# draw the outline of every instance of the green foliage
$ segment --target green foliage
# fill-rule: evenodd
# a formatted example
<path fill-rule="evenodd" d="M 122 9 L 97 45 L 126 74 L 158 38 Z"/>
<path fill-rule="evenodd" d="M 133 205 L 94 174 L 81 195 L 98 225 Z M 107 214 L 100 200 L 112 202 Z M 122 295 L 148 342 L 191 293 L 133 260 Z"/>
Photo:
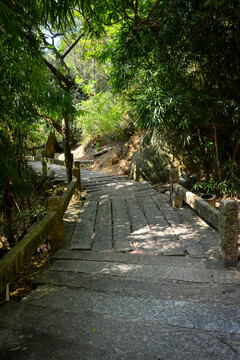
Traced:
<path fill-rule="evenodd" d="M 86 139 L 94 139 L 105 138 L 118 139 L 123 136 L 123 130 L 129 122 L 128 109 L 126 102 L 121 97 L 112 95 L 110 92 L 102 93 L 96 94 L 82 104 L 80 114 L 77 119 L 77 125 L 82 128 L 83 136 Z"/>
<path fill-rule="evenodd" d="M 227 178 L 221 181 L 217 181 L 213 179 L 207 181 L 199 182 L 194 185 L 193 189 L 199 193 L 203 194 L 208 193 L 226 196 L 234 197 L 239 195 L 239 186 L 236 186 L 232 181 L 232 179 Z"/>
<path fill-rule="evenodd" d="M 141 128 L 157 128 L 170 146 L 173 152 L 189 170 L 198 171 L 202 168 L 216 176 L 219 165 L 222 169 L 222 180 L 227 177 L 227 164 L 229 159 L 233 159 L 240 126 L 239 117 L 240 101 L 238 88 L 240 83 L 239 72 L 239 57 L 240 39 L 238 32 L 240 15 L 240 4 L 236 0 L 230 3 L 223 1 L 200 2 L 196 0 L 181 1 L 177 0 L 165 20 L 160 23 L 157 21 L 169 10 L 170 1 L 161 2 L 151 17 L 151 22 L 155 21 L 155 26 L 150 27 L 147 23 L 138 28 L 130 21 L 116 31 L 114 41 L 109 42 L 103 57 L 112 59 L 112 68 L 110 77 L 115 88 L 128 93 L 135 111 L 135 115 Z M 234 168 L 235 175 L 240 176 L 239 169 Z M 238 150 L 236 155 L 240 160 L 240 154 Z"/>
<path fill-rule="evenodd" d="M 101 147 L 101 143 L 99 142 L 98 141 L 95 145 L 96 152 L 97 151 L 99 151 Z"/>
<path fill-rule="evenodd" d="M 8 136 L 0 129 L 0 164 L 1 162 L 0 171 L 0 197 L 1 197 L 5 189 L 7 183 L 11 183 L 13 195 L 25 195 L 29 193 L 31 189 L 32 184 L 36 178 L 36 174 L 31 168 L 27 167 L 22 158 L 19 159 L 18 145 L 10 141 Z"/>
<path fill-rule="evenodd" d="M 234 167 L 232 163 L 227 163 L 227 168 L 225 172 L 227 174 L 225 178 L 224 179 L 216 178 L 212 178 L 203 180 L 196 183 L 193 188 L 196 191 L 200 193 L 211 193 L 216 194 L 222 196 L 228 196 L 232 197 L 239 196 L 240 190 L 240 180 L 235 174 Z"/>
<path fill-rule="evenodd" d="M 36 206 L 31 209 L 23 211 L 17 215 L 17 218 L 19 218 L 27 216 L 31 218 L 33 218 L 37 216 L 42 215 L 42 216 L 46 214 L 46 208 L 41 206 L 42 205 L 38 205 Z"/>

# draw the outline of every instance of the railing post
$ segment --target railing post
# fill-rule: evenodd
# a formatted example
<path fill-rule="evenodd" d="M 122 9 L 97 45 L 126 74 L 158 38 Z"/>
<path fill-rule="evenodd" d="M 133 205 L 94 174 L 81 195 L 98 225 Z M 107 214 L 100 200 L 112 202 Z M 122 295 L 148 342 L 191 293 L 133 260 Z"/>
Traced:
<path fill-rule="evenodd" d="M 9 282 L 6 286 L 6 302 L 9 302 L 10 300 L 9 286 Z"/>
<path fill-rule="evenodd" d="M 73 176 L 77 181 L 76 189 L 75 192 L 74 196 L 76 200 L 80 200 L 81 198 L 81 176 L 80 165 L 80 161 L 74 161 L 74 166 L 72 172 Z"/>
<path fill-rule="evenodd" d="M 46 154 L 45 150 L 42 150 L 41 154 L 42 158 L 41 159 L 42 167 L 42 171 L 43 175 L 47 175 L 47 164 L 44 159 L 44 158 L 46 155 Z"/>
<path fill-rule="evenodd" d="M 238 205 L 237 201 L 233 200 L 220 200 L 220 213 L 219 226 L 219 230 L 221 249 L 220 248 L 223 263 L 225 267 L 233 266 L 237 266 L 238 256 Z"/>
<path fill-rule="evenodd" d="M 179 181 L 179 177 L 178 168 L 172 168 L 171 170 L 170 168 L 169 174 L 170 192 L 170 204 L 174 207 L 181 207 L 182 205 L 182 198 L 179 196 L 175 194 L 173 186 L 174 183 L 178 183 Z"/>
<path fill-rule="evenodd" d="M 53 196 L 48 199 L 48 210 L 51 211 L 57 211 L 58 215 L 55 222 L 51 229 L 50 235 L 50 239 L 52 244 L 52 249 L 55 250 L 65 245 L 65 238 L 63 220 L 63 214 L 64 216 L 62 198 L 61 196 Z"/>

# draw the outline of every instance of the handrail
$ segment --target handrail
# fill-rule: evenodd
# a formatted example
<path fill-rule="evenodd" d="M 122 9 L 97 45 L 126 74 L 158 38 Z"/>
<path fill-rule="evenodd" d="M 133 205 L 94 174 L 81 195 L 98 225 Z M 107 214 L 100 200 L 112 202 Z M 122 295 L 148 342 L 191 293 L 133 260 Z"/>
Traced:
<path fill-rule="evenodd" d="M 40 156 L 42 155 L 39 155 L 35 156 L 25 156 L 25 159 L 28 161 L 39 161 L 51 164 L 59 165 L 61 166 L 65 166 L 65 160 L 56 159 L 45 157 Z M 94 160 L 79 160 L 80 162 L 80 164 L 93 164 L 94 162 Z"/>
<path fill-rule="evenodd" d="M 173 190 L 175 194 L 179 196 L 190 206 L 198 213 L 200 217 L 204 219 L 217 229 L 219 228 L 219 220 L 220 214 L 218 210 L 201 198 L 193 193 L 186 189 L 178 183 L 174 183 L 173 186 Z"/>
<path fill-rule="evenodd" d="M 204 219 L 214 226 L 219 232 L 219 246 L 220 254 L 224 267 L 236 266 L 238 262 L 238 235 L 239 231 L 238 208 L 238 204 L 236 200 L 221 200 L 220 203 L 219 211 L 206 202 L 202 199 L 179 184 L 178 185 L 179 177 L 178 168 L 174 168 L 169 171 L 170 195 L 170 203 L 175 207 L 182 207 L 182 199 L 190 206 Z"/>
<path fill-rule="evenodd" d="M 15 278 L 18 272 L 22 269 L 24 265 L 28 260 L 31 255 L 35 252 L 40 245 L 47 237 L 50 231 L 50 229 L 57 215 L 57 211 L 52 211 L 47 213 L 45 217 L 32 229 L 25 235 L 23 239 L 18 242 L 0 261 L 0 293 L 4 290 L 7 284 Z"/>
<path fill-rule="evenodd" d="M 53 196 L 48 199 L 48 209 L 47 213 L 41 221 L 37 224 L 0 260 L 0 293 L 6 288 L 9 283 L 14 280 L 16 276 L 39 246 L 46 240 L 47 236 L 49 236 L 52 245 L 52 249 L 55 250 L 61 247 L 65 244 L 65 239 L 63 223 L 63 216 L 74 193 L 78 199 L 81 191 L 80 170 L 79 163 L 75 161 L 75 167 L 73 170 L 73 174 L 74 178 L 62 196 Z"/>

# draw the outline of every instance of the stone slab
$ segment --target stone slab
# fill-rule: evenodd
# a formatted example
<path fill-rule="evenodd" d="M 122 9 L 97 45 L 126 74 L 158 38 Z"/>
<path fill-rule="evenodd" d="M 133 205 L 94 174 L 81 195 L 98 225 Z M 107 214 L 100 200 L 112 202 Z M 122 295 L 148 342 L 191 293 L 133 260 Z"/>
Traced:
<path fill-rule="evenodd" d="M 129 218 L 127 212 L 126 203 L 125 199 L 119 198 L 120 197 L 112 199 L 112 204 L 113 226 L 113 231 L 114 247 L 116 252 L 126 252 L 132 250 L 133 250 L 132 240 L 130 232 L 130 227 Z"/>
<path fill-rule="evenodd" d="M 51 256 L 54 260 L 58 259 L 67 260 L 82 260 L 112 262 L 117 262 L 127 264 L 151 265 L 160 266 L 190 267 L 197 269 L 201 268 L 202 269 L 214 269 L 218 268 L 222 270 L 221 263 L 217 263 L 203 258 L 192 258 L 188 256 L 180 257 L 148 255 L 150 256 L 145 255 L 128 253 L 124 254 L 118 253 L 96 252 L 73 251 L 66 249 L 60 249 Z"/>
<path fill-rule="evenodd" d="M 200 283 L 240 284 L 240 275 L 239 271 L 229 271 L 209 269 L 196 269 L 188 267 L 162 266 L 142 265 L 135 264 L 109 263 L 98 261 L 89 261 L 81 260 L 83 261 L 67 260 L 60 260 L 52 265 L 51 270 L 76 272 L 95 275 L 101 275 L 114 276 L 126 278 L 146 278 L 144 279 L 153 278 L 186 281 Z"/>
<path fill-rule="evenodd" d="M 127 205 L 129 210 L 130 222 L 132 230 L 133 239 L 133 243 L 134 247 L 138 249 L 142 249 L 147 252 L 148 251 L 157 251 L 156 243 L 156 239 L 154 237 L 144 214 L 138 203 L 137 199 L 133 198 L 131 199 L 127 199 Z"/>
<path fill-rule="evenodd" d="M 4 311 L 4 318 L 1 324 L 0 337 L 0 358 L 9 360 L 25 359 L 44 360 L 48 359 L 69 360 L 83 359 L 90 360 L 138 360 L 142 359 L 175 360 L 191 360 L 195 359 L 202 360 L 235 360 L 239 358 L 240 344 L 240 335 L 227 334 L 219 332 L 212 332 L 158 324 L 139 319 L 129 320 L 112 316 L 97 314 L 90 312 L 77 317 L 75 312 L 67 312 L 61 309 L 51 308 L 44 308 L 23 304 L 19 307 L 8 306 Z M 6 320 L 11 324 L 10 330 L 5 328 Z M 232 346 L 232 348 L 221 341 L 219 338 Z"/>
<path fill-rule="evenodd" d="M 139 203 L 145 215 L 159 247 L 159 251 L 164 255 L 170 255 L 174 256 L 184 255 L 187 249 L 185 247 L 174 233 L 170 225 L 159 210 L 155 203 L 151 197 L 146 197 L 140 200 L 139 198 Z"/>
<path fill-rule="evenodd" d="M 97 207 L 97 202 L 91 201 L 93 202 L 90 202 L 85 204 L 82 212 L 79 219 L 78 219 L 76 227 L 73 236 L 72 236 L 70 249 L 90 250 L 92 246 L 93 236 L 94 227 L 95 223 Z"/>
<path fill-rule="evenodd" d="M 153 198 L 156 203 L 161 211 L 163 215 L 171 225 L 177 237 L 181 240 L 182 244 L 186 247 L 189 254 L 195 257 L 219 258 L 219 244 L 218 237 L 216 234 L 216 232 L 201 219 L 197 215 L 192 212 L 190 213 L 186 207 L 179 209 L 171 207 L 165 196 L 166 195 L 158 194 Z"/>
<path fill-rule="evenodd" d="M 112 222 L 111 207 L 111 203 L 109 197 L 103 197 L 100 201 L 98 207 L 97 215 L 96 220 L 95 234 L 93 242 L 92 249 L 94 251 L 107 250 L 112 249 Z"/>
<path fill-rule="evenodd" d="M 147 298 L 170 299 L 184 300 L 207 303 L 217 303 L 239 305 L 240 290 L 239 285 L 230 284 L 202 283 L 186 282 L 167 279 L 148 278 L 147 282 L 143 279 L 122 278 L 103 275 L 92 276 L 87 274 L 67 272 L 53 271 L 47 270 L 35 279 L 35 283 L 40 284 L 49 284 L 55 286 L 62 286 L 70 288 L 81 288 L 86 290 L 115 294 L 120 294 L 131 298 L 136 297 Z"/>
<path fill-rule="evenodd" d="M 34 292 L 32 292 L 30 299 L 26 298 L 29 303 L 41 307 L 47 307 L 60 309 L 73 312 L 77 314 L 86 314 L 90 312 L 102 315 L 106 315 L 130 320 L 139 319 L 142 321 L 154 322 L 172 326 L 178 326 L 184 328 L 208 331 L 217 331 L 223 333 L 240 335 L 240 306 L 234 305 L 227 305 L 213 303 L 209 304 L 171 299 L 146 299 L 138 297 L 132 298 L 125 296 L 86 291 L 77 289 L 66 289 L 61 287 L 49 292 L 46 294 L 46 289 L 43 289 L 43 294 L 41 294 L 41 286 Z"/>

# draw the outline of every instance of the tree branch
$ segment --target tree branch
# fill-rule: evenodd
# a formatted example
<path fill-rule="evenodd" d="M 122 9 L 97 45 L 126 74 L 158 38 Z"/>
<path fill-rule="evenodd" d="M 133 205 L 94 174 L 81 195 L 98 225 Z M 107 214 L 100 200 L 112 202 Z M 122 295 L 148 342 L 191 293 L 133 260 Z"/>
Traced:
<path fill-rule="evenodd" d="M 63 55 L 60 55 L 61 59 L 63 60 L 71 51 L 77 44 L 84 35 L 85 35 L 86 31 L 83 31 L 83 32 L 66 51 Z"/>
<path fill-rule="evenodd" d="M 150 19 L 153 14 L 159 5 L 162 1 L 163 0 L 157 0 L 150 11 L 147 17 L 147 21 L 150 21 Z"/>
<path fill-rule="evenodd" d="M 99 22 L 106 26 L 111 26 L 116 24 L 122 21 L 124 19 L 122 18 L 114 22 L 110 22 L 108 23 L 100 19 L 98 15 L 97 14 L 94 9 L 92 10 L 94 14 Z M 90 25 L 90 24 L 88 20 L 87 20 L 89 27 Z M 118 13 L 119 15 L 121 14 L 119 13 Z"/>
<path fill-rule="evenodd" d="M 164 23 L 162 22 L 166 21 L 175 2 L 175 0 L 172 0 L 172 1 L 169 6 L 166 13 L 165 17 L 158 22 L 157 23 L 158 25 Z"/>
<path fill-rule="evenodd" d="M 70 92 L 69 91 L 75 83 L 76 82 L 72 79 L 69 79 L 65 76 L 50 63 L 43 57 L 42 57 L 44 62 L 55 77 L 60 87 L 64 90 L 68 92 Z"/>
<path fill-rule="evenodd" d="M 62 135 L 62 128 L 60 124 L 59 124 L 53 119 L 49 116 L 43 113 L 37 112 L 38 116 L 39 116 L 45 119 L 48 123 L 52 125 L 59 134 Z"/>
<path fill-rule="evenodd" d="M 51 37 L 53 42 L 52 45 L 47 41 L 45 36 L 44 34 L 38 26 L 37 28 L 38 32 L 46 47 L 50 50 L 55 54 L 56 58 L 60 60 L 62 64 L 68 72 L 70 71 L 68 67 L 62 58 L 61 55 L 57 49 L 54 44 L 54 42 L 53 38 L 59 36 L 59 33 L 58 33 L 54 35 L 50 28 L 49 30 L 53 36 Z"/>
<path fill-rule="evenodd" d="M 125 17 L 125 19 L 129 19 L 133 21 L 134 21 L 134 18 L 133 18 L 127 14 L 126 8 L 124 0 L 121 0 L 124 13 Z"/>
<path fill-rule="evenodd" d="M 135 11 L 138 12 L 138 0 L 136 0 L 135 3 Z"/>

